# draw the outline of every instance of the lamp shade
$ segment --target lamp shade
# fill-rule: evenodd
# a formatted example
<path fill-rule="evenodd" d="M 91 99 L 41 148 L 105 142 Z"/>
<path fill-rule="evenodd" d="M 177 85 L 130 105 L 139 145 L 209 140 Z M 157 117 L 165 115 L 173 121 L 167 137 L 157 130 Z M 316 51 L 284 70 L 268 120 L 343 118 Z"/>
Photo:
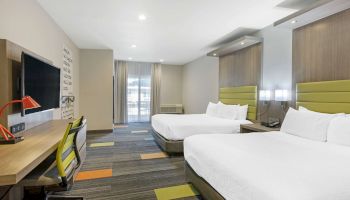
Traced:
<path fill-rule="evenodd" d="M 289 101 L 290 99 L 290 94 L 288 90 L 275 90 L 275 101 L 281 101 L 279 102 Z"/>
<path fill-rule="evenodd" d="M 22 99 L 22 104 L 24 109 L 30 109 L 37 108 L 41 107 L 40 104 L 39 104 L 33 99 L 29 96 L 24 96 Z"/>
<path fill-rule="evenodd" d="M 260 101 L 270 101 L 271 99 L 271 91 L 269 90 L 260 90 L 260 96 L 259 94 L 260 98 L 259 97 Z"/>

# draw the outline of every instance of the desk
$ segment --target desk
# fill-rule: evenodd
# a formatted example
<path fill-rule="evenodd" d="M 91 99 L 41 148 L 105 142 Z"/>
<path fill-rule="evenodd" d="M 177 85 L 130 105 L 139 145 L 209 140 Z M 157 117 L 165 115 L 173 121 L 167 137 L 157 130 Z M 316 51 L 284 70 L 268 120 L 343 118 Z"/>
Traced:
<path fill-rule="evenodd" d="M 37 126 L 22 133 L 24 137 L 24 140 L 16 144 L 6 145 L 0 145 L 0 186 L 11 185 L 15 185 L 20 181 L 30 172 L 51 154 L 57 149 L 58 145 L 64 134 L 67 126 L 70 120 L 52 120 L 41 125 Z"/>

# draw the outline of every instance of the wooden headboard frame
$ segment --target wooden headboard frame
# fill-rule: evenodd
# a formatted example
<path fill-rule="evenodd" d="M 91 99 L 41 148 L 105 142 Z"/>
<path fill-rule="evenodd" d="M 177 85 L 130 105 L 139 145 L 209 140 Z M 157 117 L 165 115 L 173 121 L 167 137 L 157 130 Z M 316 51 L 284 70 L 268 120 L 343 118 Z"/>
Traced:
<path fill-rule="evenodd" d="M 313 82 L 305 83 L 300 83 L 296 84 L 296 107 L 302 106 L 311 110 L 319 112 L 328 113 L 350 113 L 350 80 L 340 80 L 336 81 Z"/>
<path fill-rule="evenodd" d="M 219 100 L 223 103 L 226 104 L 233 104 L 248 105 L 248 110 L 247 119 L 252 121 L 256 121 L 257 117 L 257 86 L 242 86 L 238 87 L 234 87 L 220 88 Z"/>

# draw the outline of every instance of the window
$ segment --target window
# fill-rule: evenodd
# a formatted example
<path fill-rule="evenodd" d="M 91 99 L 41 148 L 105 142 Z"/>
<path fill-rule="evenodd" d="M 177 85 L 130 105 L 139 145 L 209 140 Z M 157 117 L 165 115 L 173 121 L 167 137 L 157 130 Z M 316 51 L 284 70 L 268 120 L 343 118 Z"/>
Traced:
<path fill-rule="evenodd" d="M 128 122 L 148 122 L 150 119 L 151 85 L 151 64 L 145 63 L 139 63 L 133 62 L 128 65 L 128 86 L 127 90 L 128 110 Z"/>

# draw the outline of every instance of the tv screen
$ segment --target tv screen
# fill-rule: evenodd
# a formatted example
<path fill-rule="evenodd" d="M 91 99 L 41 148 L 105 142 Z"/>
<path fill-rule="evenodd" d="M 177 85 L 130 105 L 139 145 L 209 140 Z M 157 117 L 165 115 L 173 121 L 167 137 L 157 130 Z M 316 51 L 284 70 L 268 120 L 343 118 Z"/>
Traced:
<path fill-rule="evenodd" d="M 42 106 L 39 108 L 27 110 L 23 113 L 28 114 L 36 112 L 55 108 L 59 108 L 60 104 L 60 69 L 53 66 L 36 58 L 25 53 L 22 53 L 22 84 L 23 88 L 22 95 L 25 96 L 30 96 Z"/>

